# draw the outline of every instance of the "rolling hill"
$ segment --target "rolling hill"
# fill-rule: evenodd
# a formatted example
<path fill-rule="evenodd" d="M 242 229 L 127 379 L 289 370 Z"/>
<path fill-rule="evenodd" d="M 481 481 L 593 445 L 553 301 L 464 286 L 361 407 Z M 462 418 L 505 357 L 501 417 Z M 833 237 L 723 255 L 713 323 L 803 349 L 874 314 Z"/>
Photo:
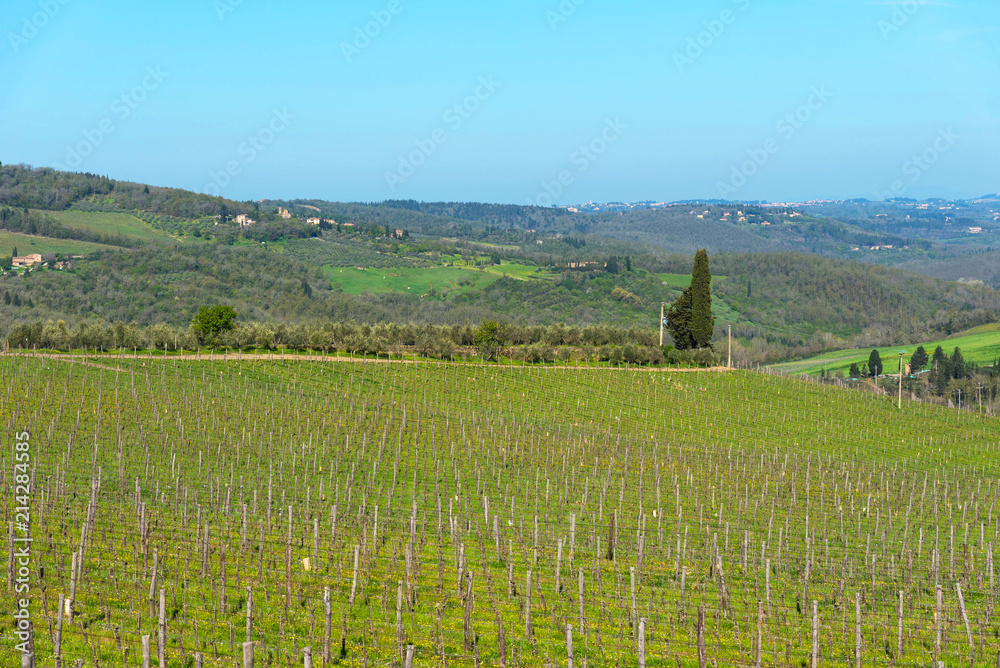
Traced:
<path fill-rule="evenodd" d="M 62 319 L 72 324 L 88 318 L 184 326 L 202 304 L 229 303 L 247 320 L 290 324 L 345 319 L 367 322 L 462 323 L 493 317 L 526 324 L 599 324 L 656 329 L 660 303 L 676 300 L 691 270 L 690 250 L 704 246 L 711 250 L 718 339 L 732 324 L 739 360 L 769 362 L 841 348 L 933 339 L 997 320 L 1000 293 L 984 286 L 946 281 L 866 261 L 876 245 L 889 243 L 895 256 L 934 265 L 937 242 L 901 237 L 892 230 L 871 229 L 789 209 L 739 205 L 683 203 L 665 208 L 583 214 L 559 209 L 471 203 L 340 203 L 317 200 L 239 202 L 87 174 L 5 165 L 0 170 L 0 244 L 87 256 L 65 272 L 7 273 L 2 289 L 22 305 L 0 304 L 0 332 L 25 319 Z M 313 215 L 333 223 L 307 225 L 304 219 Z M 235 223 L 236 215 L 254 219 L 248 227 Z M 293 212 L 290 220 L 278 215 L 280 206 Z M 852 252 L 851 243 L 869 250 Z"/>

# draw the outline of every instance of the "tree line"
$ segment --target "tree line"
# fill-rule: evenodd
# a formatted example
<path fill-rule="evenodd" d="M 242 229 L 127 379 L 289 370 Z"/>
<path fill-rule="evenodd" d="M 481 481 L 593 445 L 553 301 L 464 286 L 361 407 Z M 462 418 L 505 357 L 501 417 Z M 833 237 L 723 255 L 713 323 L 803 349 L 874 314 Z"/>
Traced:
<path fill-rule="evenodd" d="M 237 322 L 235 310 L 227 306 L 201 308 L 187 327 L 161 323 L 145 326 L 129 323 L 86 320 L 72 326 L 61 320 L 22 322 L 11 326 L 6 343 L 12 349 L 43 349 L 65 351 L 88 349 L 102 351 L 126 350 L 189 351 L 202 349 L 255 350 L 270 351 L 284 349 L 327 353 L 343 352 L 369 354 L 416 353 L 426 357 L 445 359 L 474 354 L 490 360 L 502 356 L 530 362 L 548 362 L 584 359 L 637 364 L 659 364 L 666 361 L 655 331 L 602 325 L 576 327 L 560 324 L 549 326 L 494 324 L 489 321 L 476 325 L 363 324 L 354 322 L 319 322 L 290 325 L 281 323 Z M 496 337 L 488 342 L 483 333 L 495 326 Z"/>

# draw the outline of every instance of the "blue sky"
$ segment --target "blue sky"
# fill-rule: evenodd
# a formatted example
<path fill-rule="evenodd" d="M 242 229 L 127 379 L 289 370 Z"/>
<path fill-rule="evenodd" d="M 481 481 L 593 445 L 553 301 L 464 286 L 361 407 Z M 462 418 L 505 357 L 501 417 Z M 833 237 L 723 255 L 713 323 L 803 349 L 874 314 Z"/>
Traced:
<path fill-rule="evenodd" d="M 266 2 L 262 0 L 181 0 L 141 3 L 106 0 L 5 0 L 0 6 L 0 160 L 94 172 L 118 178 L 193 189 L 239 199 L 308 197 L 367 201 L 399 198 L 548 204 L 616 200 L 711 198 L 790 200 L 898 195 L 967 197 L 1000 191 L 998 116 L 1000 112 L 1000 4 L 993 0 L 710 0 L 695 3 L 589 0 L 508 0 L 502 3 L 396 0 Z"/>

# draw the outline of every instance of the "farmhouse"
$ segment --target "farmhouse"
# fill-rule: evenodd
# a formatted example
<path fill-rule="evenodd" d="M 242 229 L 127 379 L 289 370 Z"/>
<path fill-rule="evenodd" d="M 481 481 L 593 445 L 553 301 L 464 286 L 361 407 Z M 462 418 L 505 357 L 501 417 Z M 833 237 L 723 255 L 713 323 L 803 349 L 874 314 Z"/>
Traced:
<path fill-rule="evenodd" d="M 321 218 L 313 217 L 309 217 L 306 222 L 310 225 L 316 226 L 320 225 L 321 220 L 319 219 Z"/>
<path fill-rule="evenodd" d="M 390 234 L 391 238 L 400 239 L 404 239 L 406 235 L 405 230 L 400 229 L 396 229 Z"/>
<path fill-rule="evenodd" d="M 239 214 L 234 219 L 236 223 L 242 227 L 246 227 L 254 223 L 254 222 L 250 217 L 245 214 Z"/>
<path fill-rule="evenodd" d="M 41 254 L 28 254 L 30 255 L 13 257 L 12 262 L 12 267 L 28 267 L 42 262 L 42 258 Z"/>
<path fill-rule="evenodd" d="M 968 228 L 968 232 L 972 234 L 981 234 L 983 230 L 983 228 L 978 226 L 974 227 L 970 227 Z"/>

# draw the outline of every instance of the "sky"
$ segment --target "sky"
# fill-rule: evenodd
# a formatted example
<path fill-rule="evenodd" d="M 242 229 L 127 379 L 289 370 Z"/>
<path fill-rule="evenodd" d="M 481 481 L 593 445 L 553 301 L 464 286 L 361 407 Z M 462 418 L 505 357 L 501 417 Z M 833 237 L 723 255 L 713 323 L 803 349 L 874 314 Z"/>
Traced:
<path fill-rule="evenodd" d="M 3 0 L 0 11 L 0 161 L 103 174 L 117 179 L 190 189 L 239 200 L 310 198 L 344 201 L 407 199 L 551 205 L 603 201 L 710 199 L 790 201 L 860 197 L 974 197 L 999 191 L 1000 3 L 993 0 L 707 0 L 696 2 L 577 0 L 507 0 L 501 3 L 442 0 L 293 0 L 184 0 L 136 2 L 105 0 Z"/>

